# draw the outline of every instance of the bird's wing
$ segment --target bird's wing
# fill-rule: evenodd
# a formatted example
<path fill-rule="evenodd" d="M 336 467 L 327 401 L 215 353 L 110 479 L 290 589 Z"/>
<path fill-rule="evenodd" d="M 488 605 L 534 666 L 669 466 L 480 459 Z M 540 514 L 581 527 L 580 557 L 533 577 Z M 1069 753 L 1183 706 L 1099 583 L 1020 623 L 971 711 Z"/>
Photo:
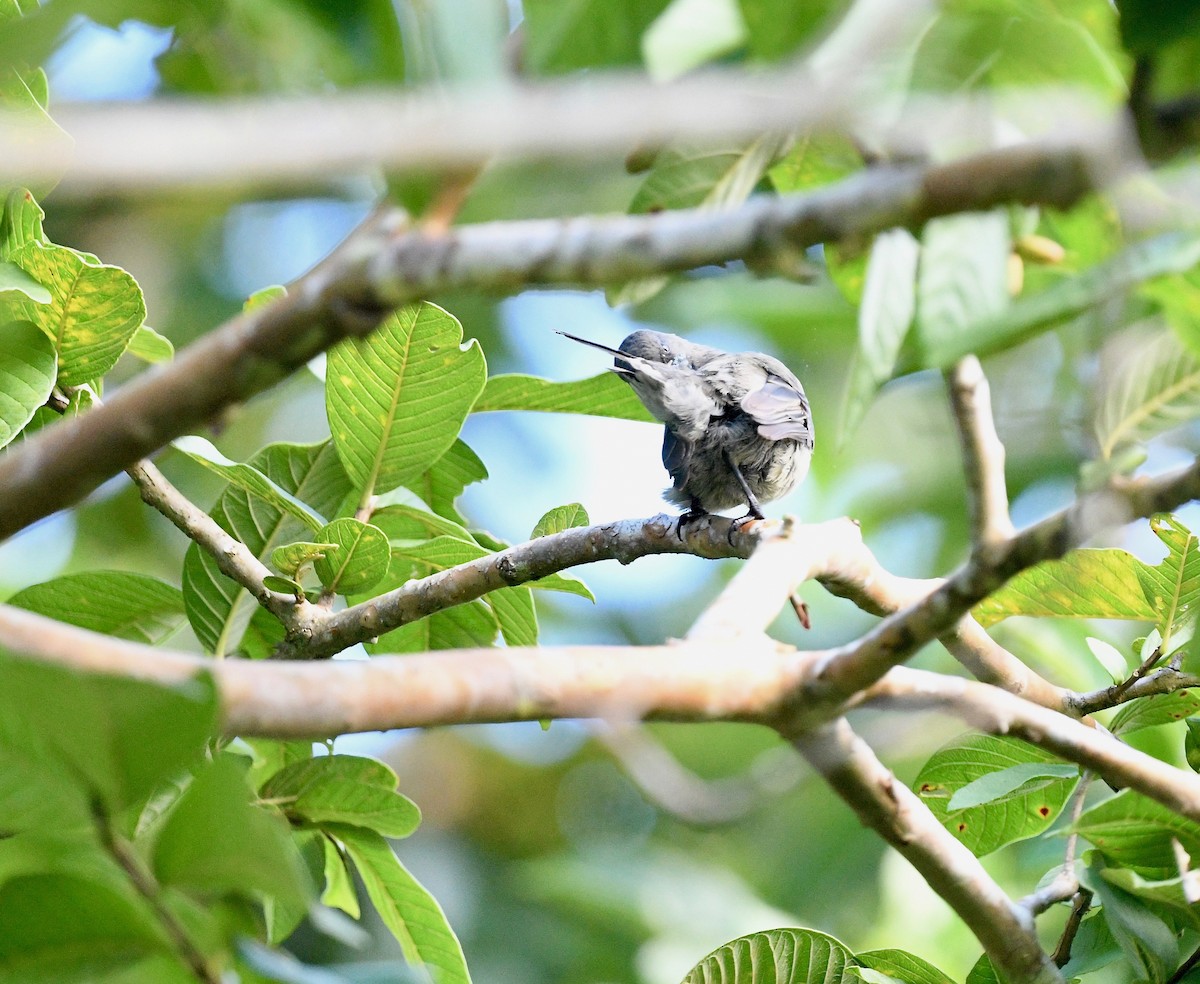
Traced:
<path fill-rule="evenodd" d="M 662 460 L 665 468 L 671 476 L 675 490 L 682 489 L 686 484 L 690 466 L 691 444 L 681 438 L 672 431 L 670 427 L 665 427 L 664 432 L 664 438 L 662 450 Z"/>
<path fill-rule="evenodd" d="M 809 447 L 813 446 L 813 433 L 810 408 L 802 387 L 798 384 L 771 373 L 763 386 L 746 394 L 740 401 L 741 408 L 758 423 L 758 434 L 769 440 L 795 439 Z"/>

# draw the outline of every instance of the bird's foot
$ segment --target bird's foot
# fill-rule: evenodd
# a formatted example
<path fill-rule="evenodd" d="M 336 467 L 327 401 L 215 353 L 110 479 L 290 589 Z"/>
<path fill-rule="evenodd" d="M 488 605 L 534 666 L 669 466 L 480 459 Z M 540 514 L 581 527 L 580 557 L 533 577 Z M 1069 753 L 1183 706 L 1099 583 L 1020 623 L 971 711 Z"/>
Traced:
<path fill-rule="evenodd" d="M 733 546 L 732 538 L 734 533 L 747 534 L 753 532 L 758 524 L 766 521 L 765 516 L 758 510 L 752 508 L 745 516 L 732 520 L 727 536 L 727 541 Z"/>
<path fill-rule="evenodd" d="M 680 541 L 683 540 L 686 525 L 707 517 L 711 514 L 694 504 L 678 518 L 677 535 Z"/>

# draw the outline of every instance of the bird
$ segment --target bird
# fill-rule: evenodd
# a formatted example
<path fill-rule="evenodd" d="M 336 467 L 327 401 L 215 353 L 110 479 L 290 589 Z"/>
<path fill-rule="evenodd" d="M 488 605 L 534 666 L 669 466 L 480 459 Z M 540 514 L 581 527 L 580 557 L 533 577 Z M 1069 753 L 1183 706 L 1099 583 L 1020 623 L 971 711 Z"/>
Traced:
<path fill-rule="evenodd" d="M 618 349 L 559 330 L 564 337 L 614 355 L 612 370 L 630 385 L 650 414 L 665 425 L 662 460 L 674 483 L 663 494 L 668 502 L 686 508 L 679 526 L 709 514 L 747 505 L 748 513 L 737 522 L 765 519 L 760 505 L 788 494 L 808 473 L 814 446 L 812 413 L 803 387 L 793 372 L 772 356 L 756 352 L 732 353 L 690 341 L 678 335 L 641 328 L 625 337 Z"/>

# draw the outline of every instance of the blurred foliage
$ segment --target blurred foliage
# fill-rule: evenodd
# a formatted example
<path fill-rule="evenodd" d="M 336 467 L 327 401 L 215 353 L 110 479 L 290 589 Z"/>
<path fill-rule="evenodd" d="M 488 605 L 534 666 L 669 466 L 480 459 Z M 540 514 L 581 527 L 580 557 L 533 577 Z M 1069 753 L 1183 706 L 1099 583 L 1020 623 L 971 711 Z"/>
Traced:
<path fill-rule="evenodd" d="M 550 332 L 593 317 L 611 343 L 636 322 L 782 357 L 806 384 L 821 437 L 810 480 L 787 505 L 812 519 L 852 512 L 885 565 L 915 577 L 939 574 L 967 552 L 964 484 L 939 372 L 969 350 L 986 356 L 1017 522 L 1033 522 L 1109 476 L 1168 466 L 1195 454 L 1200 395 L 1194 133 L 1200 5 L 1098 0 L 949 0 L 855 73 L 887 105 L 971 92 L 1036 98 L 1048 85 L 1134 108 L 1146 146 L 1172 162 L 1116 196 L 1093 196 L 1069 211 L 1004 208 L 746 266 L 610 285 L 616 314 L 598 297 L 532 291 L 506 298 L 453 292 L 399 314 L 376 336 L 331 351 L 324 383 L 317 365 L 163 456 L 170 476 L 297 590 L 366 595 L 502 548 L 504 542 L 609 517 L 658 444 L 626 389 Z M 0 659 L 0 663 L 0 980 L 183 981 L 233 971 L 245 982 L 403 980 L 399 960 L 439 968 L 439 980 L 553 981 L 752 980 L 732 969 L 750 958 L 809 976 L 932 984 L 996 979 L 972 938 L 929 891 L 762 727 L 678 725 L 646 729 L 728 808 L 716 818 L 676 816 L 575 722 L 341 740 L 322 758 L 308 743 L 219 741 L 210 683 L 166 689 Z M 129 98 L 317 94 L 359 85 L 463 86 L 618 69 L 665 78 L 708 64 L 778 64 L 821 48 L 833 29 L 866 30 L 837 3 L 806 0 L 617 0 L 583 3 L 422 0 L 52 0 L 0 0 L 0 103 L 50 118 L 68 68 L 109 75 Z M 0 444 L 54 422 L 45 404 L 57 386 L 69 414 L 252 303 L 266 303 L 354 226 L 383 186 L 418 208 L 459 176 L 362 173 L 294 197 L 247 202 L 219 194 L 118 204 L 57 202 L 51 188 L 5 189 L 0 236 Z M 1111 797 L 1029 747 L 909 719 L 863 717 L 862 732 L 1015 896 L 1062 863 L 1063 808 L 1074 791 L 1090 804 L 1072 827 L 1091 845 L 1083 877 L 1102 905 L 1083 923 L 1066 973 L 1165 981 L 1200 936 L 1189 878 L 1172 869 L 1171 839 L 1200 850 L 1197 826 L 1129 792 Z M 120 480 L 75 509 L 0 546 L 0 587 L 14 605 L 124 638 L 255 657 L 269 654 L 281 628 Z M 1016 652 L 1056 682 L 1083 690 L 1170 660 L 1192 670 L 1197 518 L 1190 507 L 1023 574 L 977 610 Z M 878 135 L 814 133 L 713 146 L 650 147 L 587 162 L 507 161 L 489 165 L 471 184 L 460 222 L 736 204 L 751 194 L 799 194 L 870 168 Z M 372 653 L 536 640 L 649 641 L 678 635 L 734 568 L 678 558 L 506 590 L 381 637 Z M 1111 730 L 1180 768 L 1196 760 L 1196 699 L 1186 694 L 1138 700 L 1106 715 Z M 870 622 L 847 604 L 806 586 L 815 626 L 803 646 L 843 643 Z M 367 525 L 351 516 L 374 493 L 388 498 Z M 1041 922 L 1049 946 L 1066 918 L 1057 910 Z M 387 412 L 365 423 L 348 409 L 367 401 Z M 650 483 L 633 491 L 643 513 L 656 506 Z M 947 670 L 947 656 L 930 648 L 917 663 Z M 421 398 L 431 372 L 448 399 Z M 133 27 L 163 32 L 151 51 Z"/>

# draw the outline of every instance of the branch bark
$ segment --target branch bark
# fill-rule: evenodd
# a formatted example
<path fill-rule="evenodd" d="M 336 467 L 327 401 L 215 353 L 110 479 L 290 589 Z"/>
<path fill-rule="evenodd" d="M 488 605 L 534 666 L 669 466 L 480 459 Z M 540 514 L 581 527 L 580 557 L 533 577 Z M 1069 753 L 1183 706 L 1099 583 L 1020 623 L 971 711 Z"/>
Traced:
<path fill-rule="evenodd" d="M 838 719 L 812 731 L 793 736 L 793 744 L 858 815 L 863 824 L 875 830 L 919 871 L 928 884 L 949 904 L 975 934 L 1004 980 L 1034 984 L 1060 984 L 1062 977 L 1038 942 L 1031 917 L 1005 894 L 970 851 L 955 839 L 936 819 L 925 805 L 878 760 L 869 746 L 854 733 L 844 719 Z"/>
<path fill-rule="evenodd" d="M 1011 202 L 1068 206 L 1094 187 L 1088 154 L 1077 148 L 1023 146 L 974 156 L 948 165 L 880 168 L 804 195 L 754 198 L 737 208 L 721 212 L 694 210 L 614 218 L 497 222 L 442 231 L 404 230 L 402 215 L 381 211 L 277 302 L 240 315 L 189 347 L 175 362 L 149 372 L 115 393 L 104 405 L 38 434 L 0 459 L 0 540 L 85 496 L 105 480 L 218 414 L 222 409 L 262 391 L 340 339 L 370 332 L 391 309 L 449 288 L 508 290 L 531 284 L 597 285 L 870 234 L 898 225 L 916 227 L 936 216 Z"/>
<path fill-rule="evenodd" d="M 972 542 L 977 545 L 992 545 L 1001 543 L 1011 537 L 1015 531 L 1010 516 L 1004 469 L 1005 449 L 996 432 L 991 403 L 989 384 L 977 356 L 969 355 L 958 361 L 945 376 L 963 460 L 971 519 Z"/>

